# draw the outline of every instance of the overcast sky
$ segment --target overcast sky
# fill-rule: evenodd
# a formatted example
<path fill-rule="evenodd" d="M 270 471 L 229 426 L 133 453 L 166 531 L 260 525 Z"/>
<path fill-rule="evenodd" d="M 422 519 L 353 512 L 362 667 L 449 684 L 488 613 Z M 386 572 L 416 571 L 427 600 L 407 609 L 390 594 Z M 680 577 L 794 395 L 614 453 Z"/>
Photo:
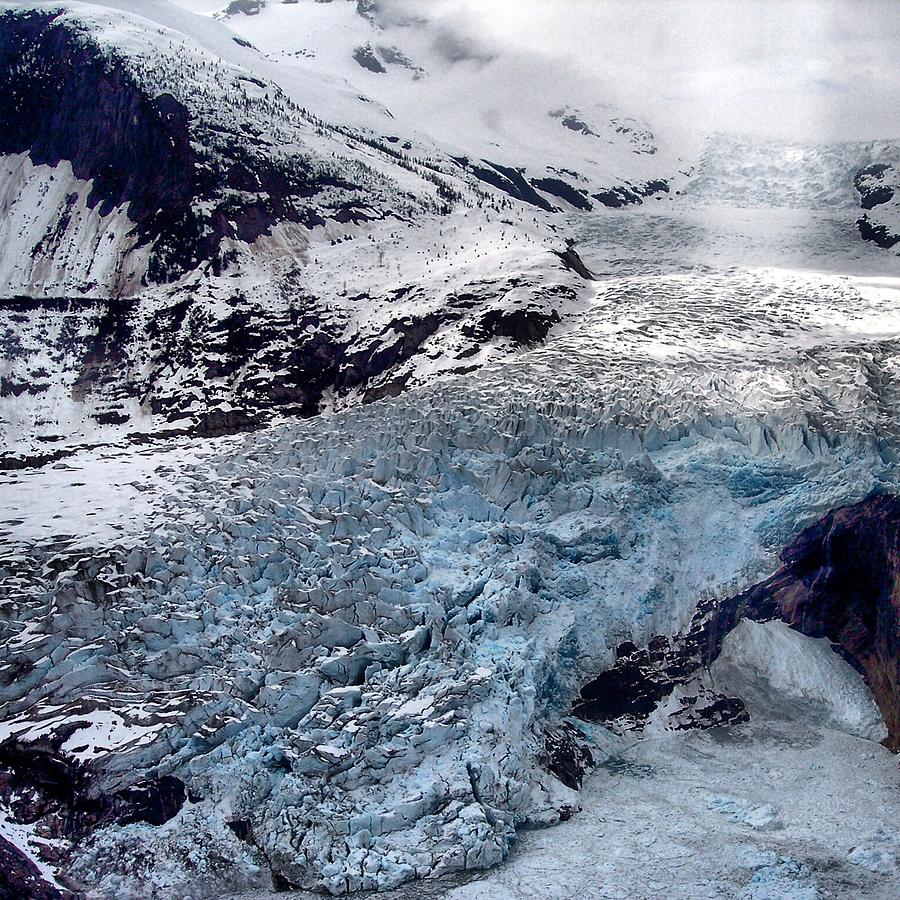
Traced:
<path fill-rule="evenodd" d="M 488 42 L 549 53 L 576 64 L 581 71 L 596 79 L 605 97 L 661 126 L 690 123 L 691 130 L 725 130 L 792 138 L 865 139 L 900 136 L 900 2 L 896 0 L 550 0 L 415 0 L 454 26 Z"/>

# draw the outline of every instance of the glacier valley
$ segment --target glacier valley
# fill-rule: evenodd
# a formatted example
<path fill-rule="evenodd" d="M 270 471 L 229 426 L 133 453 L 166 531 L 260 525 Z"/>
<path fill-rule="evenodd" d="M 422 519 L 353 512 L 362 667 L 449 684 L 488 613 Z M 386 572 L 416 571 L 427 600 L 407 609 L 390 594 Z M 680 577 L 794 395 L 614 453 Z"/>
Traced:
<path fill-rule="evenodd" d="M 109 108 L 171 126 L 172 166 L 140 181 L 115 179 L 100 147 L 66 156 L 37 132 L 30 145 L 1 147 L 0 430 L 0 897 L 261 899 L 380 892 L 390 898 L 881 898 L 900 896 L 900 262 L 896 250 L 900 144 L 787 145 L 714 135 L 691 157 L 613 110 L 544 109 L 529 145 L 529 121 L 507 123 L 504 147 L 434 111 L 399 156 L 421 81 L 445 103 L 471 86 L 426 41 L 429 23 L 381 21 L 378 2 L 4 4 L 0 14 L 0 64 L 26 66 L 43 52 L 101 67 Z M 120 148 L 138 167 L 157 124 Z M 307 16 L 303 54 L 288 41 L 292 15 Z M 84 103 L 56 110 L 57 137 Z"/>

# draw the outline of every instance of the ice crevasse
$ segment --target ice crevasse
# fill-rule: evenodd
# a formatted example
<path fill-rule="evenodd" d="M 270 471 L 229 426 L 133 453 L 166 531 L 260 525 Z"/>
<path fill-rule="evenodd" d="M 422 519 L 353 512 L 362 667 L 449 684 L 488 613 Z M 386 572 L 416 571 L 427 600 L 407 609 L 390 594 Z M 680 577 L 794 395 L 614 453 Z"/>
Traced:
<path fill-rule="evenodd" d="M 847 280 L 759 271 L 604 282 L 585 316 L 545 345 L 461 379 L 449 379 L 379 403 L 218 442 L 183 473 L 153 528 L 132 534 L 101 554 L 60 556 L 44 579 L 22 577 L 11 599 L 23 628 L 12 638 L 2 674 L 3 736 L 90 767 L 95 791 L 115 793 L 168 776 L 184 782 L 187 797 L 175 816 L 159 826 L 141 822 L 101 826 L 81 847 L 72 871 L 102 897 L 169 888 L 192 877 L 234 886 L 261 883 L 267 870 L 282 884 L 344 893 L 362 888 L 386 888 L 430 874 L 492 866 L 506 856 L 518 827 L 556 822 L 578 808 L 578 795 L 551 772 L 546 747 L 565 722 L 601 755 L 615 736 L 567 717 L 582 683 L 611 664 L 617 644 L 685 630 L 699 600 L 731 596 L 773 573 L 780 549 L 829 509 L 895 490 L 899 310 L 880 294 L 877 306 Z"/>

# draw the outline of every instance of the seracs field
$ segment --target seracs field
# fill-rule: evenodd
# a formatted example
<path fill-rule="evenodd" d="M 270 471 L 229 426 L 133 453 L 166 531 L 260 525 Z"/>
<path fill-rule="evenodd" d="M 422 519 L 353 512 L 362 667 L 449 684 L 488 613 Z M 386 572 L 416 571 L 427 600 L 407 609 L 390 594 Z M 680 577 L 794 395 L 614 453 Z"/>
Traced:
<path fill-rule="evenodd" d="M 900 283 L 897 143 L 783 144 L 715 134 L 694 145 L 665 136 L 528 59 L 457 39 L 436 20 L 379 2 L 116 2 L 0 6 L 0 206 L 0 434 L 0 895 L 46 898 L 263 898 L 285 890 L 343 895 L 375 889 L 393 897 L 892 898 L 900 893 L 897 750 L 900 745 Z M 527 77 L 540 87 L 511 103 Z"/>

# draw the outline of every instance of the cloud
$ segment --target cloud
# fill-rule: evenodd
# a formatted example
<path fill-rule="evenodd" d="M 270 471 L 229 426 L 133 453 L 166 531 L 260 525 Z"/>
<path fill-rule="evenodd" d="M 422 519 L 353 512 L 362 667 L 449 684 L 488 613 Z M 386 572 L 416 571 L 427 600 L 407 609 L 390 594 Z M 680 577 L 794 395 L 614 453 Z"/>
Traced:
<path fill-rule="evenodd" d="M 485 59 L 495 47 L 557 60 L 597 85 L 597 95 L 664 127 L 701 132 L 724 130 L 795 139 L 823 138 L 849 140 L 900 137 L 900 16 L 892 15 L 892 3 L 867 0 L 832 2 L 825 0 L 517 0 L 401 0 L 405 9 L 415 8 L 441 26 L 442 42 L 450 58 L 470 53 Z"/>
<path fill-rule="evenodd" d="M 458 30 L 446 27 L 438 27 L 433 42 L 433 46 L 437 53 L 445 60 L 451 63 L 468 61 L 489 62 L 496 58 L 497 53 Z"/>

